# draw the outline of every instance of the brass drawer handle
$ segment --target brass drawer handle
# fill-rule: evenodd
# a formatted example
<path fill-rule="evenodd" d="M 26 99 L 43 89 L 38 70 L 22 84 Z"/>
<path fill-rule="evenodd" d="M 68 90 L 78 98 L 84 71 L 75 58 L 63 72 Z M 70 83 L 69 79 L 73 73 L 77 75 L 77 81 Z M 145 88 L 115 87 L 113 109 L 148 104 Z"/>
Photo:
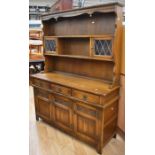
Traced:
<path fill-rule="evenodd" d="M 86 101 L 87 100 L 87 96 L 85 95 L 83 95 L 83 100 Z"/>

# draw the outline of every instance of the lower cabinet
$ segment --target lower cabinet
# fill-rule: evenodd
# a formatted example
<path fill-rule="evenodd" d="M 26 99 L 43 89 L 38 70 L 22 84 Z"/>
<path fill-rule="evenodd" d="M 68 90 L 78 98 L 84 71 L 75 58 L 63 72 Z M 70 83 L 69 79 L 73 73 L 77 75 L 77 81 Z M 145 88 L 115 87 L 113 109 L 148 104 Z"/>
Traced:
<path fill-rule="evenodd" d="M 43 80 L 36 78 L 32 78 L 32 84 L 34 87 L 35 109 L 37 121 L 40 118 L 49 124 L 73 136 L 78 139 L 87 143 L 96 148 L 97 152 L 101 154 L 103 146 L 113 137 L 115 137 L 116 133 L 117 118 L 119 93 L 118 89 L 112 91 L 105 95 L 93 93 L 92 91 L 85 92 L 85 91 L 71 87 L 67 87 L 60 84 L 55 83 L 48 81 Z M 57 77 L 52 78 L 59 78 L 59 76 L 55 76 Z"/>
<path fill-rule="evenodd" d="M 54 121 L 54 122 L 56 125 L 57 126 L 64 130 L 69 131 L 71 131 L 73 128 L 73 122 L 72 118 L 73 120 L 72 105 L 72 101 L 67 98 L 57 95 L 54 95 L 53 99 L 54 109 L 53 113 Z"/>
<path fill-rule="evenodd" d="M 50 124 L 52 124 L 61 130 L 66 132 L 76 137 L 81 140 L 86 142 L 96 147 L 99 153 L 100 152 L 102 151 L 103 144 L 104 144 L 116 133 L 117 111 L 117 102 L 112 103 L 108 107 L 104 108 L 89 105 L 81 101 L 76 100 L 72 98 L 69 98 L 57 93 L 49 92 L 51 91 L 46 91 L 43 89 L 34 88 L 35 100 L 36 119 L 41 118 L 46 121 Z"/>

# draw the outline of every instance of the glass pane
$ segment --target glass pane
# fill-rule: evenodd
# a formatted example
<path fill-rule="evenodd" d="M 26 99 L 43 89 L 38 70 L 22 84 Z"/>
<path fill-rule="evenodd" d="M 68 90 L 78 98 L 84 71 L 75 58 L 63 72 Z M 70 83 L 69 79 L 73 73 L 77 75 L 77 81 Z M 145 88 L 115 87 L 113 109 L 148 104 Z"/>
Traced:
<path fill-rule="evenodd" d="M 56 51 L 56 41 L 54 40 L 45 40 L 45 51 L 57 52 Z"/>
<path fill-rule="evenodd" d="M 112 54 L 112 41 L 110 40 L 95 40 L 95 55 L 107 56 L 111 56 Z"/>

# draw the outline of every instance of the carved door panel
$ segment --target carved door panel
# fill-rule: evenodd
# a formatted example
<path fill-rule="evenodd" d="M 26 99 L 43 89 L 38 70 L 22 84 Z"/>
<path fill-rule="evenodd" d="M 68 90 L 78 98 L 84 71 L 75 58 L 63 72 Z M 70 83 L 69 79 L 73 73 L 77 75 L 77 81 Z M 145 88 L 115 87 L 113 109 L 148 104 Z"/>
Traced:
<path fill-rule="evenodd" d="M 64 130 L 70 131 L 71 129 L 72 131 L 73 126 L 72 124 L 73 120 L 72 122 L 73 117 L 72 110 L 72 101 L 67 98 L 57 95 L 54 95 L 54 102 L 53 100 L 54 106 L 54 116 L 55 124 L 60 128 Z"/>
<path fill-rule="evenodd" d="M 38 96 L 37 99 L 37 103 L 38 109 L 37 107 L 39 115 L 42 115 L 40 116 L 46 119 L 50 120 L 50 105 L 49 100 L 46 99 Z"/>
<path fill-rule="evenodd" d="M 77 135 L 79 137 L 94 144 L 95 143 L 97 143 L 97 141 L 99 133 L 99 120 L 98 122 L 99 113 L 96 108 L 91 107 L 80 103 L 76 103 L 75 107 L 74 120 L 74 128 L 75 132 Z"/>
<path fill-rule="evenodd" d="M 34 89 L 35 97 L 35 106 L 36 114 L 40 117 L 47 120 L 51 120 L 51 112 L 52 106 L 50 102 L 50 96 L 48 92 L 41 89 Z"/>

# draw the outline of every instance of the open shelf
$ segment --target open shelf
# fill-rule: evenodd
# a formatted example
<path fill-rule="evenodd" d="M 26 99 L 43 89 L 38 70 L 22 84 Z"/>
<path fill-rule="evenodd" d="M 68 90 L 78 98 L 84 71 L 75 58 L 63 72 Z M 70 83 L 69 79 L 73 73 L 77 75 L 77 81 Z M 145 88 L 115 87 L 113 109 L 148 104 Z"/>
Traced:
<path fill-rule="evenodd" d="M 89 53 L 90 49 L 89 45 L 90 43 L 90 39 L 88 38 L 59 38 L 58 44 L 59 48 L 58 46 L 59 52 L 57 53 L 64 55 L 71 55 L 84 56 L 88 56 L 91 54 Z"/>

